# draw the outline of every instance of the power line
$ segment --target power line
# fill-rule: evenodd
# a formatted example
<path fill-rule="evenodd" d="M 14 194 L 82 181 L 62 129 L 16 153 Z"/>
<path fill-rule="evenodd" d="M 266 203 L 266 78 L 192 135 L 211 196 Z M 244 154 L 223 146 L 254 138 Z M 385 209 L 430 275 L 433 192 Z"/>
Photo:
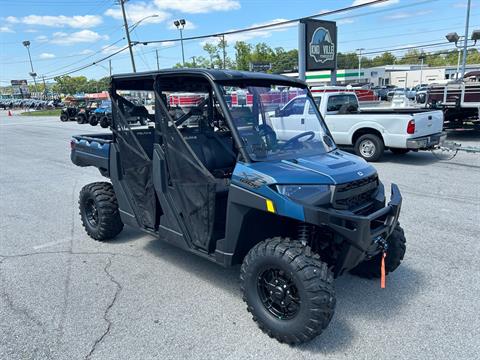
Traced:
<path fill-rule="evenodd" d="M 219 36 L 263 29 L 280 26 L 297 22 L 303 19 L 313 18 L 330 15 L 365 7 L 371 5 L 385 2 L 390 0 L 374 0 L 369 2 L 357 5 L 350 6 L 331 11 L 320 13 L 305 17 L 288 20 L 272 24 L 267 24 L 249 28 L 230 31 L 228 32 L 185 38 L 183 40 L 187 41 Z M 70 71 L 47 78 L 49 80 L 57 76 L 68 75 L 85 69 L 104 61 L 129 48 L 129 45 L 111 54 L 92 63 Z M 173 40 L 165 40 L 145 42 L 141 41 L 133 42 L 132 45 L 142 44 L 146 45 L 150 43 L 162 43 L 167 42 L 178 41 L 181 39 L 175 39 Z"/>
<path fill-rule="evenodd" d="M 189 40 L 196 40 L 214 37 L 220 37 L 226 35 L 231 35 L 246 32 L 255 31 L 297 23 L 303 19 L 311 19 L 345 12 L 361 8 L 372 5 L 389 1 L 390 0 L 374 0 L 369 2 L 350 6 L 330 11 L 326 11 L 308 16 L 267 24 L 255 26 L 247 28 L 215 33 L 206 35 L 202 35 L 190 37 L 183 38 L 184 41 Z M 180 41 L 183 39 L 177 38 L 172 39 L 162 40 L 140 41 L 136 41 L 131 44 L 134 45 L 142 44 L 144 45 L 156 43 L 160 43 L 176 41 Z M 426 0 L 422 2 L 437 1 L 435 0 Z"/>

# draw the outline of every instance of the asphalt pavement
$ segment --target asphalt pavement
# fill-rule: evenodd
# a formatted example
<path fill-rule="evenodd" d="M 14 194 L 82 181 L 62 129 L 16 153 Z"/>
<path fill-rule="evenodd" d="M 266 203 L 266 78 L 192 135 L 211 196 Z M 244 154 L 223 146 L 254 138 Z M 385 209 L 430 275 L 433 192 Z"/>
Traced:
<path fill-rule="evenodd" d="M 332 359 L 478 359 L 480 352 L 480 236 L 480 154 L 459 153 L 453 160 L 438 160 L 430 152 L 410 153 L 399 157 L 387 152 L 382 162 L 374 164 L 388 190 L 391 181 L 399 185 L 404 198 L 400 220 L 407 236 L 407 254 L 401 267 L 387 278 L 387 288 L 382 291 L 378 280 L 367 280 L 347 275 L 336 280 L 337 304 L 335 316 L 325 332 L 310 343 L 295 347 L 282 344 L 262 333 L 251 319 L 239 291 L 239 267 L 225 269 L 127 227 L 112 243 L 98 243 L 89 238 L 81 227 L 77 204 L 79 191 L 87 183 L 105 180 L 96 169 L 75 167 L 70 161 L 70 136 L 76 134 L 97 132 L 101 129 L 72 122 L 62 123 L 55 117 L 8 117 L 1 111 L 0 116 L 0 359 Z M 465 145 L 480 146 L 480 132 L 450 132 L 449 137 Z"/>

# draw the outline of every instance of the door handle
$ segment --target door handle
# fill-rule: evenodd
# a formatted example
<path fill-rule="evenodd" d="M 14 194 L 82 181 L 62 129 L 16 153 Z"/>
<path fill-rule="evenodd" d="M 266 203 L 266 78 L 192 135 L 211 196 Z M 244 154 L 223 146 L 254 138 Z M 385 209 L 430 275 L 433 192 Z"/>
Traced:
<path fill-rule="evenodd" d="M 303 118 L 301 118 L 301 124 L 304 125 L 305 123 L 305 119 Z"/>

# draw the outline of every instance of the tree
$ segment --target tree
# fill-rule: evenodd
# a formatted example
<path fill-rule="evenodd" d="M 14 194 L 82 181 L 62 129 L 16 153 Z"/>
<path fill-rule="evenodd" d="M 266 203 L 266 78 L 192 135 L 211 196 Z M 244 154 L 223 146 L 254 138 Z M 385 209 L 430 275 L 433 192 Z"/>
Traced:
<path fill-rule="evenodd" d="M 252 45 L 247 43 L 243 41 L 237 41 L 234 46 L 235 52 L 236 69 L 239 70 L 249 70 L 249 65 L 251 61 L 251 59 Z"/>
<path fill-rule="evenodd" d="M 276 73 L 283 73 L 297 71 L 298 69 L 298 51 L 295 49 L 286 51 L 281 47 L 279 47 L 274 50 L 275 52 L 272 64 L 271 72 Z"/>

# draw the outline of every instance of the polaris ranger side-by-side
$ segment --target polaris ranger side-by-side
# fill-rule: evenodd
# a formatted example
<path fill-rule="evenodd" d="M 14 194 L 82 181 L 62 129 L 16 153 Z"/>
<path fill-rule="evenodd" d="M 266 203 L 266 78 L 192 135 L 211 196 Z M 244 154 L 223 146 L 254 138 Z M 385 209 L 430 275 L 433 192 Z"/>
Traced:
<path fill-rule="evenodd" d="M 398 222 L 402 199 L 397 186 L 392 184 L 390 201 L 386 206 L 384 189 L 375 169 L 361 158 L 338 150 L 305 83 L 277 75 L 220 70 L 183 69 L 112 76 L 111 82 L 112 116 L 111 134 L 73 136 L 71 158 L 78 166 L 96 166 L 111 182 L 97 182 L 87 185 L 81 190 L 79 203 L 83 226 L 93 239 L 103 241 L 111 239 L 120 233 L 125 224 L 137 228 L 223 266 L 241 264 L 241 287 L 248 310 L 263 331 L 282 342 L 296 344 L 311 340 L 325 329 L 333 316 L 335 305 L 334 278 L 348 271 L 367 277 L 382 277 L 398 267 L 405 254 L 405 236 Z M 147 125 L 134 127 L 129 123 L 128 101 L 119 94 L 127 92 L 151 91 L 155 98 L 154 110 L 147 111 Z M 272 129 L 267 120 L 272 109 L 283 107 L 292 98 L 303 94 L 312 105 L 307 119 L 283 116 L 283 125 Z M 251 101 L 239 103 L 230 100 L 237 93 L 246 93 Z M 304 132 L 298 133 L 298 123 L 305 125 Z"/>

